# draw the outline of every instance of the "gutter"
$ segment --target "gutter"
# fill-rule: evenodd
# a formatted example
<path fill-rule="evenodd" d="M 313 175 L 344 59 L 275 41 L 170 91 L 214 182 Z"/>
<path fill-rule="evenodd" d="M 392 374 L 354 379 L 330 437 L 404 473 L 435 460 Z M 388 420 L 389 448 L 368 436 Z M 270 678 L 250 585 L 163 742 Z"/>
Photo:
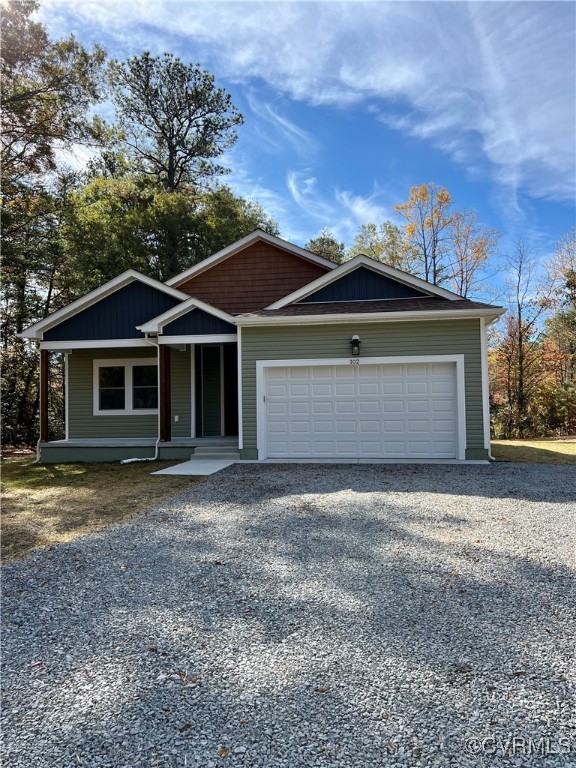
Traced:
<path fill-rule="evenodd" d="M 314 324 L 337 324 L 349 322 L 375 323 L 405 321 L 413 321 L 425 319 L 432 320 L 446 320 L 484 318 L 491 318 L 493 322 L 506 311 L 502 308 L 481 310 L 473 309 L 450 311 L 450 310 L 432 312 L 428 311 L 415 311 L 375 313 L 359 313 L 291 316 L 285 315 L 277 315 L 269 317 L 248 317 L 236 316 L 236 325 L 240 327 L 307 325 Z"/>

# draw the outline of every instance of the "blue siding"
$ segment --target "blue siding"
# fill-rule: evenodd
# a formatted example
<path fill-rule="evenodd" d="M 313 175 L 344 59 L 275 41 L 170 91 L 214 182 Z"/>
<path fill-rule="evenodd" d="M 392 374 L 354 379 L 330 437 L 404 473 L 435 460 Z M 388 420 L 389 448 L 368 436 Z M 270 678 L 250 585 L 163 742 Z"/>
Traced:
<path fill-rule="evenodd" d="M 209 334 L 225 334 L 236 333 L 236 326 L 229 323 L 200 309 L 196 308 L 170 323 L 163 328 L 163 335 L 186 335 Z"/>
<path fill-rule="evenodd" d="M 415 289 L 365 267 L 361 266 L 355 270 L 303 299 L 300 303 L 310 303 L 388 299 L 416 298 L 428 295 Z"/>
<path fill-rule="evenodd" d="M 138 281 L 134 281 L 44 333 L 44 340 L 53 341 L 94 340 L 133 338 L 141 338 L 143 335 L 136 327 L 178 305 L 179 300 L 159 290 Z"/>

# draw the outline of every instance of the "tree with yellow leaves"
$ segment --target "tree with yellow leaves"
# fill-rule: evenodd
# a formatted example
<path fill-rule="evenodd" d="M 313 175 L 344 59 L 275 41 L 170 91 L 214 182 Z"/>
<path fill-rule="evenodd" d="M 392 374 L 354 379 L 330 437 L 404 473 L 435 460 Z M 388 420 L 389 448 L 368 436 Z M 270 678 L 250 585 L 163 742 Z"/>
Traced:
<path fill-rule="evenodd" d="M 450 228 L 452 221 L 452 199 L 446 188 L 440 187 L 434 183 L 413 186 L 410 190 L 408 201 L 394 207 L 406 222 L 405 229 L 406 241 L 415 248 L 421 263 L 423 276 L 426 281 L 437 284 L 445 278 L 447 270 L 446 259 Z"/>

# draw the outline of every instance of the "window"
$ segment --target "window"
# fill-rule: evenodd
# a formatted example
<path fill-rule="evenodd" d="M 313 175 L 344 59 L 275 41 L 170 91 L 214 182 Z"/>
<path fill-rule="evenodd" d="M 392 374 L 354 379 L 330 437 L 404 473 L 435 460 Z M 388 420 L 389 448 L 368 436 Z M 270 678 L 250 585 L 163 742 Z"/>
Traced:
<path fill-rule="evenodd" d="M 94 360 L 94 415 L 129 415 L 157 413 L 158 405 L 158 371 L 157 362 L 149 359 L 122 360 Z"/>

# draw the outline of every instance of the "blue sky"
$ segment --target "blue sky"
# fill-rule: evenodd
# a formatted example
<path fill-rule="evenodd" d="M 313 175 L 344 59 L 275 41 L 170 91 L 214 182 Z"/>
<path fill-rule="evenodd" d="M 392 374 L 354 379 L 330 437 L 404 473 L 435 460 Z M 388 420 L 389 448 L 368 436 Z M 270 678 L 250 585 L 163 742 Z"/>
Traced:
<path fill-rule="evenodd" d="M 575 223 L 576 169 L 576 5 L 570 2 L 275 2 L 247 3 L 129 0 L 44 0 L 39 15 L 53 37 L 74 33 L 84 44 L 101 43 L 113 57 L 125 58 L 147 49 L 156 54 L 169 50 L 187 61 L 201 62 L 230 93 L 245 117 L 238 143 L 225 159 L 232 172 L 226 180 L 239 194 L 258 201 L 280 222 L 282 236 L 302 245 L 326 226 L 349 246 L 360 223 L 395 219 L 394 204 L 406 200 L 411 185 L 431 181 L 447 187 L 458 207 L 476 209 L 481 222 L 502 232 L 500 250 L 505 253 L 517 235 L 527 236 L 543 259 L 552 252 L 559 236 Z"/>

